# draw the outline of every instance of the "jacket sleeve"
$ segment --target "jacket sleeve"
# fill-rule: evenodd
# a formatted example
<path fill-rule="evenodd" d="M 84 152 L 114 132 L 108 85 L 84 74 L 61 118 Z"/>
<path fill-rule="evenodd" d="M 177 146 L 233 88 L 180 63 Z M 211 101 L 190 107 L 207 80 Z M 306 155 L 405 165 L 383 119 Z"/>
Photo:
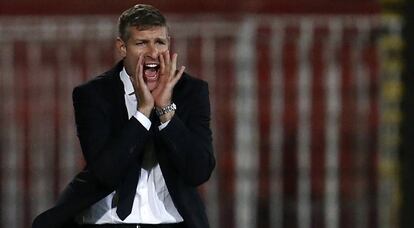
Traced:
<path fill-rule="evenodd" d="M 77 133 L 88 170 L 99 180 L 99 182 L 108 188 L 115 189 L 122 180 L 129 167 L 139 158 L 142 153 L 143 147 L 148 138 L 149 132 L 134 118 L 129 119 L 121 128 L 119 132 L 114 132 L 113 127 L 111 123 L 113 116 L 110 115 L 109 106 L 97 92 L 94 87 L 78 87 L 73 90 L 73 100 Z"/>
<path fill-rule="evenodd" d="M 207 83 L 201 82 L 199 88 L 192 90 L 196 92 L 190 96 L 192 100 L 190 105 L 189 115 L 185 122 L 180 119 L 177 112 L 166 127 L 160 131 L 160 136 L 161 140 L 167 147 L 166 155 L 185 182 L 193 186 L 197 186 L 208 180 L 215 166 L 215 160 L 212 147 L 212 133 L 210 127 L 210 112 L 209 95 Z"/>

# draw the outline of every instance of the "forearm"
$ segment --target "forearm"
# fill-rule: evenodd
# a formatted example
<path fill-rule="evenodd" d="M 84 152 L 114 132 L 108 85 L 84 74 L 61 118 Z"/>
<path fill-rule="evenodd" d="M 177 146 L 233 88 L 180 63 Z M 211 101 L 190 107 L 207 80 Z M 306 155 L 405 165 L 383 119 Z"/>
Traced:
<path fill-rule="evenodd" d="M 121 179 L 129 164 L 136 161 L 140 154 L 149 134 L 148 130 L 135 118 L 128 120 L 115 119 L 111 112 L 107 107 L 100 97 L 96 96 L 96 92 L 89 87 L 88 90 L 76 88 L 73 93 L 76 127 L 82 150 L 86 163 L 88 169 L 105 185 L 109 187 L 115 186 Z"/>
<path fill-rule="evenodd" d="M 141 156 L 144 146 L 149 134 L 147 129 L 140 124 L 135 118 L 131 118 L 125 125 L 124 127 L 116 138 L 108 139 L 104 145 L 97 151 L 90 150 L 86 144 L 82 146 L 84 153 L 92 153 L 96 154 L 95 158 L 87 160 L 87 164 L 92 173 L 105 185 L 112 188 L 118 185 L 118 184 L 122 179 L 129 166 L 133 163 L 137 163 L 138 158 Z M 93 144 L 94 142 L 89 141 L 88 144 Z"/>
<path fill-rule="evenodd" d="M 195 133 L 188 129 L 182 121 L 175 115 L 168 124 L 160 133 L 160 138 L 167 147 L 166 155 L 179 172 L 186 182 L 196 186 L 201 184 L 208 180 L 215 166 L 215 160 L 212 147 L 211 132 L 208 126 L 199 126 Z"/>

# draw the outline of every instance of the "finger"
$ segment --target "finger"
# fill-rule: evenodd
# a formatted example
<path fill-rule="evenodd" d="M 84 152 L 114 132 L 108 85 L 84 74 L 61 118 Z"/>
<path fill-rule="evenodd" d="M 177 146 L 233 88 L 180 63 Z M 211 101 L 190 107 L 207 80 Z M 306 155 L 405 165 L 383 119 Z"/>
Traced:
<path fill-rule="evenodd" d="M 137 82 L 137 76 L 140 72 L 141 59 L 141 55 L 140 54 L 136 65 L 136 66 L 134 74 L 131 78 L 136 82 Z"/>
<path fill-rule="evenodd" d="M 164 72 L 166 67 L 165 63 L 165 59 L 164 54 L 163 52 L 160 56 L 160 72 L 162 76 Z"/>
<path fill-rule="evenodd" d="M 145 83 L 143 77 L 143 55 L 141 54 L 138 59 L 137 70 L 136 74 L 135 75 L 135 79 L 137 83 L 138 86 L 140 87 L 145 86 Z"/>
<path fill-rule="evenodd" d="M 159 72 L 160 77 L 159 82 L 160 80 L 160 84 L 164 84 L 169 81 L 170 76 L 165 74 L 168 73 L 165 65 L 165 60 L 164 53 L 160 55 L 160 74 Z"/>
<path fill-rule="evenodd" d="M 166 69 L 169 69 L 170 65 L 170 53 L 168 49 L 164 54 L 165 60 Z"/>
<path fill-rule="evenodd" d="M 140 54 L 137 62 L 136 71 L 134 77 L 135 81 L 138 83 L 140 78 L 143 78 L 141 77 L 143 73 L 142 55 Z"/>
<path fill-rule="evenodd" d="M 175 85 L 182 76 L 184 72 L 185 68 L 185 66 L 181 66 L 179 70 L 176 74 L 172 81 L 173 84 Z"/>
<path fill-rule="evenodd" d="M 176 71 L 176 69 L 178 54 L 176 53 L 174 53 L 172 57 L 171 65 L 170 70 L 170 75 L 173 75 L 171 76 L 175 75 Z"/>

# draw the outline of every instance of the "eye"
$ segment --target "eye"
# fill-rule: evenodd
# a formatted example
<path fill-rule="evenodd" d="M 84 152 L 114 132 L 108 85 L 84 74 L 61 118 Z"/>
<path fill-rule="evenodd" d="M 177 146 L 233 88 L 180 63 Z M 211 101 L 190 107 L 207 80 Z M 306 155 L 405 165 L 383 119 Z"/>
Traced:
<path fill-rule="evenodd" d="M 136 46 L 143 46 L 147 44 L 148 42 L 145 40 L 136 40 L 135 43 Z"/>
<path fill-rule="evenodd" d="M 166 42 L 162 40 L 159 40 L 155 42 L 158 44 L 161 45 L 166 45 Z"/>

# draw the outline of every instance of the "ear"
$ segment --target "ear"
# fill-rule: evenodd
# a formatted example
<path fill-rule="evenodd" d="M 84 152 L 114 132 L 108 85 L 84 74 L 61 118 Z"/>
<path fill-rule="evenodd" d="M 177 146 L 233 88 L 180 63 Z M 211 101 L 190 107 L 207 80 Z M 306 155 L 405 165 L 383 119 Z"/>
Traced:
<path fill-rule="evenodd" d="M 119 53 L 122 56 L 120 57 L 125 57 L 126 55 L 126 43 L 119 37 L 117 37 L 116 40 L 116 48 Z"/>

